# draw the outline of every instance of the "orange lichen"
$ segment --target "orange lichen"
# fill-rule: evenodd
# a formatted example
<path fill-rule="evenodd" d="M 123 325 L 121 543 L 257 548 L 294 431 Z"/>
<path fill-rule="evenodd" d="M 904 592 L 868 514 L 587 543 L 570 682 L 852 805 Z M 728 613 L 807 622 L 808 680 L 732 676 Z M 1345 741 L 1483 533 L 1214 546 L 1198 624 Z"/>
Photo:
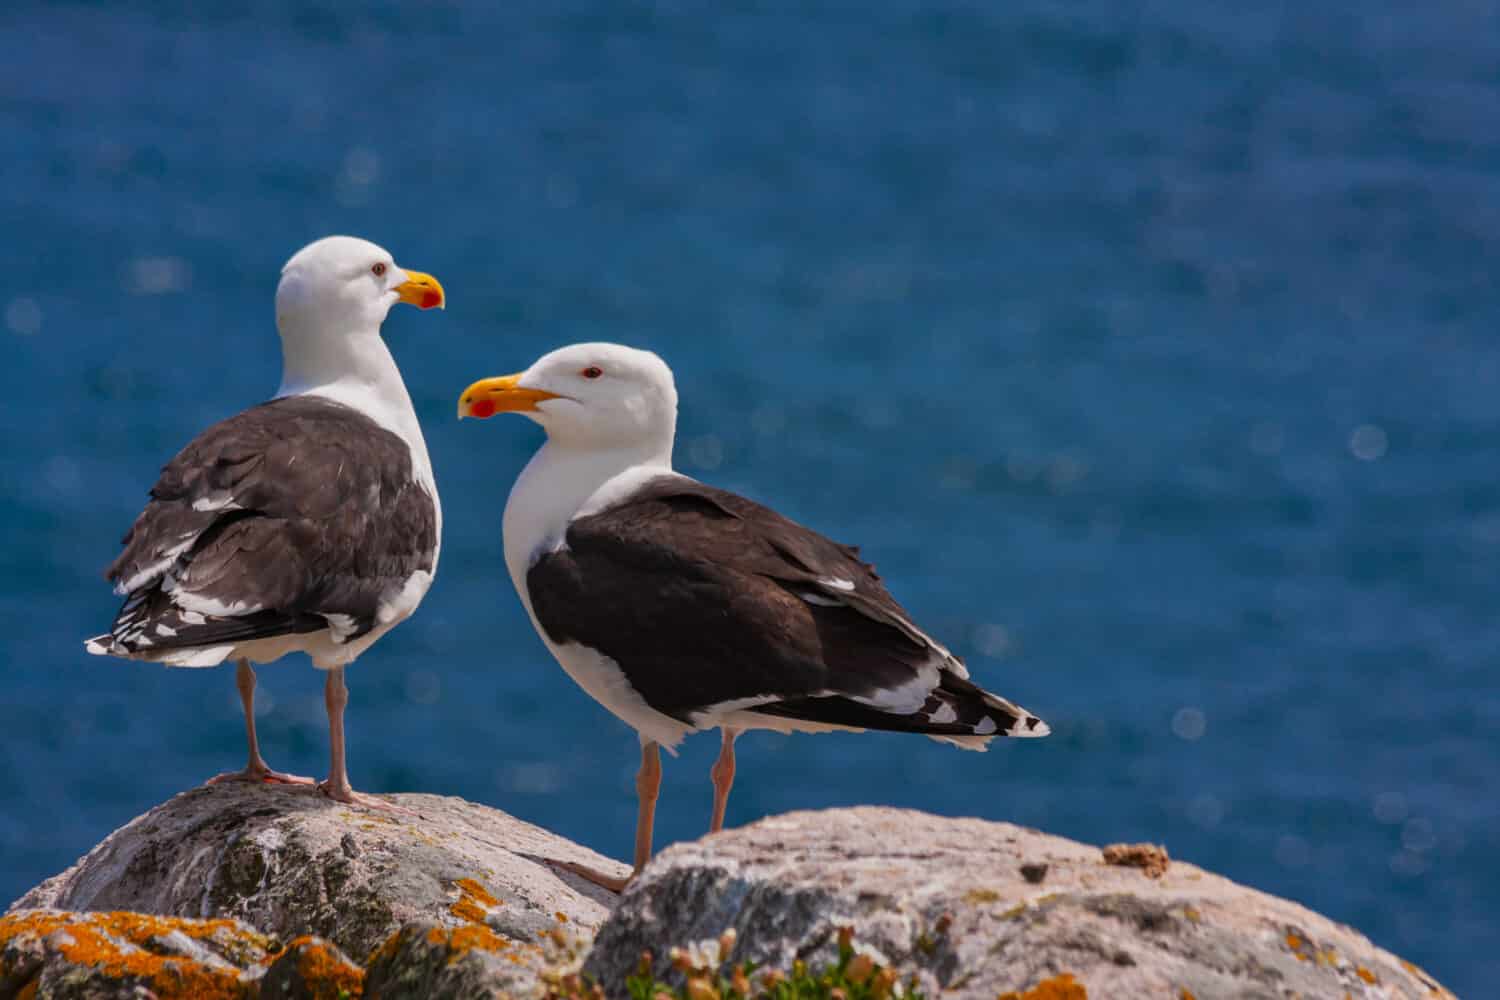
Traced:
<path fill-rule="evenodd" d="M 344 997 L 360 997 L 363 991 L 365 974 L 362 970 L 343 959 L 322 942 L 310 936 L 300 936 L 287 945 L 286 952 L 296 952 L 298 971 L 312 995 L 313 1000 L 339 1000 Z"/>
<path fill-rule="evenodd" d="M 497 954 L 510 952 L 516 947 L 515 943 L 499 935 L 481 922 L 451 929 L 433 928 L 427 932 L 427 940 L 431 943 L 445 946 L 449 952 L 447 963 L 451 964 L 461 959 L 470 952 L 476 950 Z"/>
<path fill-rule="evenodd" d="M 556 920 L 560 923 L 567 923 L 569 919 L 566 914 L 558 910 L 555 914 Z"/>
<path fill-rule="evenodd" d="M 1179 1000 L 1196 1000 L 1196 998 L 1192 991 L 1185 987 L 1180 989 L 1180 996 Z"/>
<path fill-rule="evenodd" d="M 466 897 L 471 897 L 486 906 L 491 907 L 500 905 L 500 900 L 487 891 L 482 884 L 471 878 L 461 878 L 454 883 Z"/>
<path fill-rule="evenodd" d="M 1201 921 L 1201 914 L 1198 909 L 1188 904 L 1184 909 L 1184 917 L 1195 924 Z"/>
<path fill-rule="evenodd" d="M 500 953 L 509 950 L 512 946 L 511 942 L 497 934 L 485 925 L 480 924 L 456 928 L 449 933 L 448 940 L 449 947 L 454 953 L 449 962 L 472 950 L 479 950 L 495 953 Z"/>
<path fill-rule="evenodd" d="M 498 934 L 483 923 L 473 923 L 453 928 L 431 927 L 423 934 L 427 942 L 446 951 L 447 964 L 451 965 L 461 960 L 472 951 L 480 951 L 503 956 L 517 962 L 522 960 L 516 953 L 521 950 L 540 954 L 540 950 L 534 946 L 514 942 Z M 368 964 L 372 966 L 380 959 L 390 957 L 400 950 L 403 932 L 398 932 L 381 945 L 372 955 Z"/>
<path fill-rule="evenodd" d="M 1288 932 L 1285 937 L 1285 941 L 1288 947 L 1294 951 L 1299 951 L 1304 945 L 1302 938 L 1294 932 Z"/>
<path fill-rule="evenodd" d="M 1039 982 L 1029 989 L 1021 992 L 1011 991 L 1000 995 L 997 1000 L 1087 1000 L 1088 994 L 1084 985 L 1077 982 L 1072 974 L 1064 973 Z"/>
<path fill-rule="evenodd" d="M 482 924 L 491 908 L 501 905 L 500 901 L 481 884 L 472 878 L 463 878 L 455 881 L 454 886 L 460 891 L 460 899 L 451 905 L 449 909 L 451 914 L 461 920 L 475 924 Z"/>
<path fill-rule="evenodd" d="M 1102 850 L 1104 864 L 1140 868 L 1147 877 L 1158 878 L 1165 874 L 1171 863 L 1166 849 L 1162 846 L 1146 843 L 1136 844 L 1115 844 L 1106 846 Z"/>
<path fill-rule="evenodd" d="M 468 898 L 463 898 L 453 904 L 449 908 L 450 913 L 461 920 L 476 924 L 482 924 L 487 914 L 483 908 Z"/>
<path fill-rule="evenodd" d="M 93 968 L 109 978 L 141 982 L 161 1000 L 200 998 L 207 1000 L 245 997 L 249 987 L 233 970 L 209 968 L 186 957 L 161 955 L 149 950 L 152 940 L 176 932 L 198 941 L 228 935 L 263 953 L 270 946 L 270 940 L 229 920 L 190 920 L 122 912 L 71 914 L 51 912 L 14 914 L 0 917 L 0 946 L 25 933 L 44 939 L 58 931 L 65 931 L 47 942 L 70 964 Z"/>
<path fill-rule="evenodd" d="M 34 979 L 25 985 L 17 995 L 16 1000 L 35 1000 L 38 988 L 37 980 Z"/>
<path fill-rule="evenodd" d="M 1367 968 L 1363 966 L 1356 966 L 1355 972 L 1362 980 L 1368 984 L 1376 984 L 1379 980 L 1377 975 Z"/>

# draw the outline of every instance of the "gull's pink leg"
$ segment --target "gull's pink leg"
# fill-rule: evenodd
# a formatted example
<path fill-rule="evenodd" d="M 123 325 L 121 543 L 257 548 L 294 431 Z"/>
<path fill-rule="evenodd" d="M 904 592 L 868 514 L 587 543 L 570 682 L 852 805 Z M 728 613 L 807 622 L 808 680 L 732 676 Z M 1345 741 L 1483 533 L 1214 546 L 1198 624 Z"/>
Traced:
<path fill-rule="evenodd" d="M 711 777 L 715 791 L 710 833 L 717 832 L 722 829 L 729 794 L 735 775 L 735 766 L 734 743 L 740 731 L 725 726 L 722 730 L 722 742 L 721 753 L 711 770 Z"/>
<path fill-rule="evenodd" d="M 318 791 L 335 800 L 350 803 L 354 802 L 354 794 L 347 777 L 343 717 L 348 700 L 348 694 L 343 675 L 343 666 L 326 670 L 324 699 L 329 724 L 331 759 L 329 775 L 324 781 L 318 783 Z"/>
<path fill-rule="evenodd" d="M 256 685 L 256 675 L 249 660 L 243 658 L 238 661 L 236 672 L 236 684 L 242 702 L 248 746 L 248 764 L 242 771 L 224 773 L 209 779 L 207 785 L 234 781 L 240 782 L 291 784 L 313 784 L 312 779 L 304 777 L 276 772 L 268 767 L 259 753 L 254 710 L 254 693 Z"/>
<path fill-rule="evenodd" d="M 662 774 L 658 743 L 651 741 L 642 744 L 642 760 L 636 781 L 639 802 L 633 877 L 639 874 L 651 857 L 654 826 L 654 813 L 658 797 Z"/>
<path fill-rule="evenodd" d="M 631 875 L 625 878 L 610 876 L 588 866 L 573 862 L 559 862 L 560 866 L 608 890 L 618 893 L 637 877 L 650 858 L 654 825 L 654 815 L 662 773 L 658 743 L 643 740 L 641 764 L 636 780 L 639 804 L 635 846 L 634 867 Z"/>
<path fill-rule="evenodd" d="M 317 785 L 318 792 L 336 801 L 366 806 L 409 815 L 417 815 L 412 811 L 369 795 L 356 793 L 352 788 L 347 777 L 343 717 L 348 698 L 343 665 L 326 671 L 325 690 L 325 706 L 329 721 L 331 759 L 329 776 Z"/>

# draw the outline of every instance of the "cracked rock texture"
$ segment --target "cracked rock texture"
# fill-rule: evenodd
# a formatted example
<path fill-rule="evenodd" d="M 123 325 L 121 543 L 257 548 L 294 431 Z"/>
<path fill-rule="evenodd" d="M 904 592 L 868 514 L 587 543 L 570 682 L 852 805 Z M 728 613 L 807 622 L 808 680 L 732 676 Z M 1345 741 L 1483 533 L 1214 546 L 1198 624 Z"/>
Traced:
<path fill-rule="evenodd" d="M 1249 998 L 1446 998 L 1452 996 L 1423 971 L 1376 946 L 1357 932 L 1304 908 L 1176 860 L 1154 879 L 1138 868 L 1106 865 L 1100 849 L 1013 825 L 870 807 L 783 815 L 663 851 L 623 896 L 586 959 L 585 970 L 609 983 L 620 983 L 646 948 L 658 956 L 657 974 L 669 979 L 665 947 L 716 939 L 729 927 L 738 932 L 733 958 L 785 969 L 797 957 L 817 963 L 833 960 L 838 927 L 852 925 L 857 949 L 920 979 L 929 995 L 988 1000 L 1069 974 L 1094 997 Z"/>
<path fill-rule="evenodd" d="M 182 793 L 116 831 L 69 869 L 28 892 L 13 908 L 118 911 L 196 918 L 235 918 L 283 941 L 311 933 L 330 940 L 358 962 L 403 926 L 414 921 L 449 929 L 482 926 L 511 943 L 535 943 L 563 917 L 574 933 L 590 934 L 605 920 L 613 895 L 553 866 L 550 861 L 576 861 L 616 875 L 629 872 L 625 866 L 505 813 L 455 798 L 410 793 L 384 797 L 414 814 L 344 806 L 301 788 L 222 783 Z"/>

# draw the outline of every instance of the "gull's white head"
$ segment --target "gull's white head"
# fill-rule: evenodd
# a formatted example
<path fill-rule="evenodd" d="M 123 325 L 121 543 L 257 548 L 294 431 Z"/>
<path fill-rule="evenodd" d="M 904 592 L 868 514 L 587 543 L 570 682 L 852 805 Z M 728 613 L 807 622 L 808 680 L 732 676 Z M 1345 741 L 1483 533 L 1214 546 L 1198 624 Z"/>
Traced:
<path fill-rule="evenodd" d="M 344 236 L 332 236 L 313 242 L 295 253 L 283 268 L 275 299 L 277 324 L 284 337 L 300 336 L 335 337 L 378 330 L 392 305 L 403 301 L 423 309 L 445 306 L 445 296 L 441 284 L 430 275 L 400 268 L 387 250 L 366 240 Z"/>
<path fill-rule="evenodd" d="M 565 346 L 540 358 L 522 373 L 476 381 L 459 396 L 458 417 L 486 418 L 500 412 L 516 412 L 528 417 L 545 427 L 549 440 L 567 448 L 585 450 L 628 450 L 670 455 L 677 414 L 677 395 L 671 369 L 654 353 L 609 343 L 590 343 Z"/>

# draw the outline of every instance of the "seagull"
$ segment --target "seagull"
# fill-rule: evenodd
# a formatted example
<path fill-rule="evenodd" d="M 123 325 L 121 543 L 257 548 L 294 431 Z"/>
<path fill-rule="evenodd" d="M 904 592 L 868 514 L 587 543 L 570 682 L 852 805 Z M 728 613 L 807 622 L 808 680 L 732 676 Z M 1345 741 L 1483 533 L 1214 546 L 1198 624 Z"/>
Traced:
<path fill-rule="evenodd" d="M 855 548 L 836 543 L 752 500 L 696 481 L 671 467 L 678 398 L 670 368 L 654 353 L 613 344 L 591 343 L 567 346 L 544 356 L 521 373 L 475 381 L 459 397 L 459 418 L 518 412 L 543 426 L 547 440 L 514 483 L 503 516 L 504 555 L 516 591 L 543 643 L 583 691 L 637 731 L 641 745 L 633 879 L 649 859 L 661 769 L 659 747 L 672 752 L 688 733 L 719 728 L 721 751 L 711 771 L 714 794 L 709 832 L 721 830 L 735 773 L 734 740 L 747 729 L 799 732 L 882 730 L 922 734 L 966 749 L 983 750 L 992 737 L 1045 737 L 1049 727 L 1027 710 L 972 683 L 963 662 L 912 620 Z M 619 892 L 628 881 L 570 865 L 594 882 Z"/>
<path fill-rule="evenodd" d="M 430 275 L 398 267 L 387 250 L 362 239 L 334 235 L 303 247 L 283 267 L 274 302 L 283 351 L 283 379 L 274 398 L 206 428 L 164 467 L 147 504 L 123 539 L 123 550 L 105 572 L 125 601 L 108 633 L 86 640 L 87 652 L 182 667 L 211 667 L 233 658 L 248 742 L 247 767 L 209 780 L 312 784 L 269 768 L 258 750 L 253 703 L 257 676 L 252 666 L 303 651 L 324 674 L 331 747 L 330 775 L 316 787 L 331 799 L 390 808 L 387 803 L 354 793 L 347 776 L 343 724 L 346 666 L 415 610 L 432 582 L 440 549 L 441 511 L 427 450 L 408 392 L 380 331 L 390 307 L 400 301 L 426 309 L 445 306 L 443 286 Z"/>

